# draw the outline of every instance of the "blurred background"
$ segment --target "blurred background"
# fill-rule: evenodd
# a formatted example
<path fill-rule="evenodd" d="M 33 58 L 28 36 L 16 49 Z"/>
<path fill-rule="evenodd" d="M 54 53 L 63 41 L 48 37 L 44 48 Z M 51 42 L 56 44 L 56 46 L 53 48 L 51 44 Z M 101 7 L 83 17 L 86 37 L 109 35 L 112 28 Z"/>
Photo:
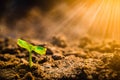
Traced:
<path fill-rule="evenodd" d="M 119 0 L 0 0 L 0 35 L 1 37 L 5 37 L 9 36 L 15 38 L 15 37 L 26 36 L 32 38 L 36 38 L 45 40 L 49 40 L 52 36 L 59 35 L 63 35 L 73 40 L 74 39 L 78 39 L 83 36 L 90 36 L 93 38 L 91 39 L 104 40 L 120 40 L 119 31 L 120 33 L 120 22 L 119 24 L 120 18 L 120 12 L 119 8 L 120 2 Z"/>

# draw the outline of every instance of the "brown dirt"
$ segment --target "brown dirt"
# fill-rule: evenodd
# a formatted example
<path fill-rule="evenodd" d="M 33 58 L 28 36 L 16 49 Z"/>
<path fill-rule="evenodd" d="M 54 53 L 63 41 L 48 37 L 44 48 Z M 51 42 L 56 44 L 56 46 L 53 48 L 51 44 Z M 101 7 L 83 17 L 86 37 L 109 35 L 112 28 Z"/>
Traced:
<path fill-rule="evenodd" d="M 43 42 L 36 40 L 29 40 L 31 43 L 39 45 L 43 45 L 47 47 L 47 51 L 46 55 L 39 55 L 33 52 L 33 62 L 34 64 L 32 68 L 29 67 L 28 62 L 28 52 L 24 49 L 21 48 L 17 46 L 16 42 L 17 41 L 10 38 L 1 38 L 0 41 L 0 80 L 120 80 L 120 67 L 119 69 L 120 61 L 120 56 L 118 55 L 119 53 L 120 44 L 114 41 L 108 42 L 104 42 L 98 43 L 100 42 L 94 42 L 88 38 L 83 38 L 79 40 L 79 44 L 75 44 L 69 45 L 72 43 L 67 43 L 67 41 L 63 40 L 61 40 L 61 38 L 54 37 L 52 41 L 45 44 Z"/>

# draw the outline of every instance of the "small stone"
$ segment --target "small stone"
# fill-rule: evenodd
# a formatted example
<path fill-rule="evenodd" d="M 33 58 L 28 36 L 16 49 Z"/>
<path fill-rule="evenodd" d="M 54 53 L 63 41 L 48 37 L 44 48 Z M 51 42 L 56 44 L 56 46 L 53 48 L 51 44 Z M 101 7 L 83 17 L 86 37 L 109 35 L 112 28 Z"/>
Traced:
<path fill-rule="evenodd" d="M 63 58 L 63 56 L 59 54 L 55 54 L 51 57 L 55 60 L 59 60 Z"/>

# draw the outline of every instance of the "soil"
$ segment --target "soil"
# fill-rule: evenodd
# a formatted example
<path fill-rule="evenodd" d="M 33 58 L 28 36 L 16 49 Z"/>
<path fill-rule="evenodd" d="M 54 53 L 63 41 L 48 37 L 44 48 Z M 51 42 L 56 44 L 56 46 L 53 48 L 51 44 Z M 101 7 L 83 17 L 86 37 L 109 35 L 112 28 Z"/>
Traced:
<path fill-rule="evenodd" d="M 32 57 L 33 61 L 33 65 L 30 69 L 28 62 L 28 52 L 24 49 L 20 48 L 16 43 L 16 39 L 10 38 L 0 38 L 0 80 L 120 80 L 120 67 L 119 69 L 120 63 L 120 57 L 119 52 L 120 44 L 115 41 L 103 42 L 95 42 L 90 39 L 86 37 L 80 39 L 77 44 L 72 44 L 63 39 L 56 37 L 55 37 L 49 42 L 43 42 L 39 40 L 35 40 L 29 39 L 31 40 L 27 41 L 35 45 L 41 45 L 46 47 L 47 49 L 46 55 L 39 55 L 34 52 L 33 53 Z"/>

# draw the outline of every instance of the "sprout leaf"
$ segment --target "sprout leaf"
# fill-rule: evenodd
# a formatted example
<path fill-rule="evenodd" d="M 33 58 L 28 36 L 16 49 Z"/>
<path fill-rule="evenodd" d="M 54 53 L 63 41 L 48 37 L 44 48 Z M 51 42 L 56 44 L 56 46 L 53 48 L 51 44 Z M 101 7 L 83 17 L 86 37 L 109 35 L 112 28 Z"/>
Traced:
<path fill-rule="evenodd" d="M 18 39 L 17 44 L 21 47 L 26 49 L 30 52 L 31 51 L 33 50 L 31 50 L 33 46 L 25 41 L 20 39 Z"/>
<path fill-rule="evenodd" d="M 34 46 L 34 51 L 39 54 L 42 55 L 46 53 L 46 48 L 39 46 Z"/>

